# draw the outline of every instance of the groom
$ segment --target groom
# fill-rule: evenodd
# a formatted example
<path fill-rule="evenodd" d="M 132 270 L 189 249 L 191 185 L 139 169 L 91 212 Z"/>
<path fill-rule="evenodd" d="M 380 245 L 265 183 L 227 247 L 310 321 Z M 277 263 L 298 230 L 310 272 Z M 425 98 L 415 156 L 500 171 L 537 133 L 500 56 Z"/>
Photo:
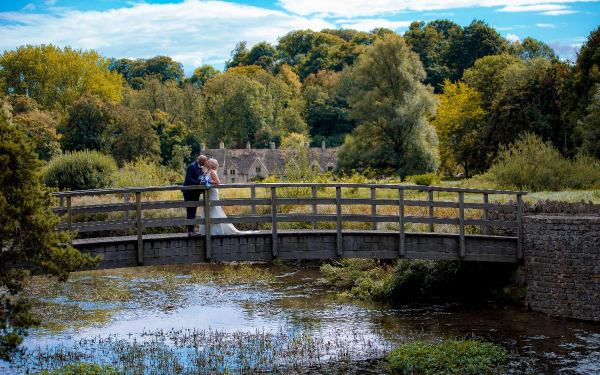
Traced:
<path fill-rule="evenodd" d="M 202 168 L 205 164 L 207 160 L 207 157 L 203 155 L 199 155 L 196 161 L 192 163 L 187 167 L 185 179 L 183 186 L 195 185 L 199 185 L 200 181 L 199 180 L 203 173 Z M 184 201 L 199 201 L 200 195 L 204 192 L 201 190 L 183 190 Z M 195 219 L 197 211 L 197 207 L 186 207 L 187 215 L 187 219 Z M 194 230 L 195 225 L 188 225 L 188 236 L 194 236 L 199 235 Z"/>

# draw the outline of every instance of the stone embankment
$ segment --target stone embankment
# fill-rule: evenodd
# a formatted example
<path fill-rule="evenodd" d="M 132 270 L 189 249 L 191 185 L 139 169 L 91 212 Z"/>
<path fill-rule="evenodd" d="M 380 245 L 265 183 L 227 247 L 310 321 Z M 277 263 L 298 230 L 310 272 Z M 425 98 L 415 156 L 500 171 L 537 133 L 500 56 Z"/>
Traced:
<path fill-rule="evenodd" d="M 530 309 L 554 316 L 596 321 L 600 321 L 600 205 L 585 202 L 577 203 L 551 202 L 547 201 L 524 206 L 523 251 L 524 257 L 523 272 L 526 285 L 526 301 Z M 507 219 L 515 213 L 498 211 L 490 214 L 497 220 Z M 515 235 L 502 228 L 491 228 L 491 234 L 502 235 Z"/>

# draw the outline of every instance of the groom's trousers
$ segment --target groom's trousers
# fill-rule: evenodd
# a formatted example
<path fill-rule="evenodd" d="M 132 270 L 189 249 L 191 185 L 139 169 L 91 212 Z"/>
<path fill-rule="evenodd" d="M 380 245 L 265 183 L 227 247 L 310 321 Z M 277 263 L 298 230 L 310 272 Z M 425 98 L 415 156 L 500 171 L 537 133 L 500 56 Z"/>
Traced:
<path fill-rule="evenodd" d="M 184 201 L 199 201 L 200 197 L 204 192 L 197 190 L 183 190 Z M 186 207 L 186 219 L 195 219 L 197 212 L 197 207 Z M 195 225 L 188 225 L 188 232 L 194 232 Z"/>

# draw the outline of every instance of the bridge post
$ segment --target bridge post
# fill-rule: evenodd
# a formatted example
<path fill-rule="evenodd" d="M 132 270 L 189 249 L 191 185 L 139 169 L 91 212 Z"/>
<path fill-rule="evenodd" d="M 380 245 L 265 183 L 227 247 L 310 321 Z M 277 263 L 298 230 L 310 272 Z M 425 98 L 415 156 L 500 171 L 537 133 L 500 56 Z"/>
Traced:
<path fill-rule="evenodd" d="M 203 211 L 204 209 L 205 241 L 205 255 L 207 260 L 210 260 L 212 255 L 211 252 L 212 251 L 211 246 L 210 218 L 210 206 L 209 195 L 208 190 L 204 190 L 203 196 L 204 198 L 204 206 Z"/>
<path fill-rule="evenodd" d="M 312 198 L 315 199 L 317 198 L 317 193 L 316 186 L 314 186 L 311 188 L 312 194 Z M 318 204 L 313 204 L 312 207 L 312 212 L 315 216 L 318 214 L 317 205 Z M 314 219 L 312 225 L 312 227 L 315 231 L 318 227 L 318 223 L 316 219 Z"/>
<path fill-rule="evenodd" d="M 521 194 L 517 194 L 517 228 L 518 232 L 517 253 L 517 259 L 522 260 L 523 258 L 523 202 Z"/>
<path fill-rule="evenodd" d="M 372 204 L 371 207 L 371 212 L 372 216 L 375 216 L 377 213 L 377 206 L 376 204 Z M 376 199 L 376 188 L 371 188 L 371 199 L 374 200 Z M 375 220 L 373 220 L 372 223 L 372 229 L 375 230 L 377 229 L 377 224 Z"/>
<path fill-rule="evenodd" d="M 459 195 L 459 252 L 460 258 L 464 258 L 466 252 L 465 249 L 465 236 L 464 213 L 464 192 L 460 190 Z"/>
<path fill-rule="evenodd" d="M 482 224 L 481 227 L 481 234 L 483 235 L 487 235 L 487 226 L 486 224 Z M 483 212 L 483 220 L 486 221 L 488 220 L 489 211 L 488 209 L 484 209 Z M 489 202 L 489 197 L 488 193 L 484 193 L 483 196 L 483 202 L 484 204 L 488 204 Z"/>
<path fill-rule="evenodd" d="M 277 257 L 278 250 L 277 245 L 277 217 L 276 212 L 277 214 L 276 193 L 276 187 L 272 186 L 271 189 L 271 210 L 272 232 L 272 254 L 273 258 Z"/>
<path fill-rule="evenodd" d="M 142 221 L 141 198 L 141 192 L 137 191 L 136 194 L 136 219 L 137 241 L 138 264 L 142 265 L 144 263 L 143 252 Z"/>
<path fill-rule="evenodd" d="M 251 192 L 251 199 L 254 203 L 254 201 L 256 197 L 256 191 L 255 186 L 251 186 L 250 188 Z M 251 206 L 251 214 L 254 215 L 256 214 L 256 205 L 253 203 Z M 256 230 L 257 226 L 257 224 L 256 223 L 252 223 L 252 230 Z"/>
<path fill-rule="evenodd" d="M 404 189 L 398 189 L 399 197 L 399 231 L 400 235 L 399 242 L 399 251 L 400 257 L 405 257 L 405 239 L 404 216 Z"/>
<path fill-rule="evenodd" d="M 67 229 L 70 231 L 72 231 L 72 198 L 73 197 L 69 196 L 67 198 Z"/>
<path fill-rule="evenodd" d="M 342 245 L 343 247 L 342 232 L 342 222 L 341 199 L 341 187 L 336 185 L 336 214 L 337 242 L 337 255 L 340 256 L 343 254 L 343 250 Z"/>
<path fill-rule="evenodd" d="M 428 211 L 430 220 L 434 218 L 434 208 L 433 206 L 434 194 L 433 190 L 429 190 L 428 193 L 428 198 L 430 205 Z M 434 232 L 435 230 L 434 223 L 432 222 L 430 223 L 429 224 L 429 232 Z"/>

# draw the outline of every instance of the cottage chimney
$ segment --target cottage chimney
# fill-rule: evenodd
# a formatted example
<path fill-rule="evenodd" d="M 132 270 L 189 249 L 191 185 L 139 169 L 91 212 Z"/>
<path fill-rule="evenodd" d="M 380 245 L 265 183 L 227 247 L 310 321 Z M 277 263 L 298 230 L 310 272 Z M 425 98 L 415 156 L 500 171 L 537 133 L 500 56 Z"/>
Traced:
<path fill-rule="evenodd" d="M 250 142 L 247 142 L 246 146 L 246 150 L 247 148 L 248 150 L 252 148 L 251 147 Z"/>
<path fill-rule="evenodd" d="M 200 146 L 200 151 L 205 151 L 205 143 L 201 143 Z"/>
<path fill-rule="evenodd" d="M 322 141 L 322 150 L 324 151 L 326 148 L 326 142 L 324 141 Z"/>
<path fill-rule="evenodd" d="M 270 142 L 271 149 L 273 150 L 277 149 L 276 148 L 275 142 Z"/>
<path fill-rule="evenodd" d="M 219 149 L 225 149 L 224 144 L 225 143 L 221 141 L 219 144 Z"/>

